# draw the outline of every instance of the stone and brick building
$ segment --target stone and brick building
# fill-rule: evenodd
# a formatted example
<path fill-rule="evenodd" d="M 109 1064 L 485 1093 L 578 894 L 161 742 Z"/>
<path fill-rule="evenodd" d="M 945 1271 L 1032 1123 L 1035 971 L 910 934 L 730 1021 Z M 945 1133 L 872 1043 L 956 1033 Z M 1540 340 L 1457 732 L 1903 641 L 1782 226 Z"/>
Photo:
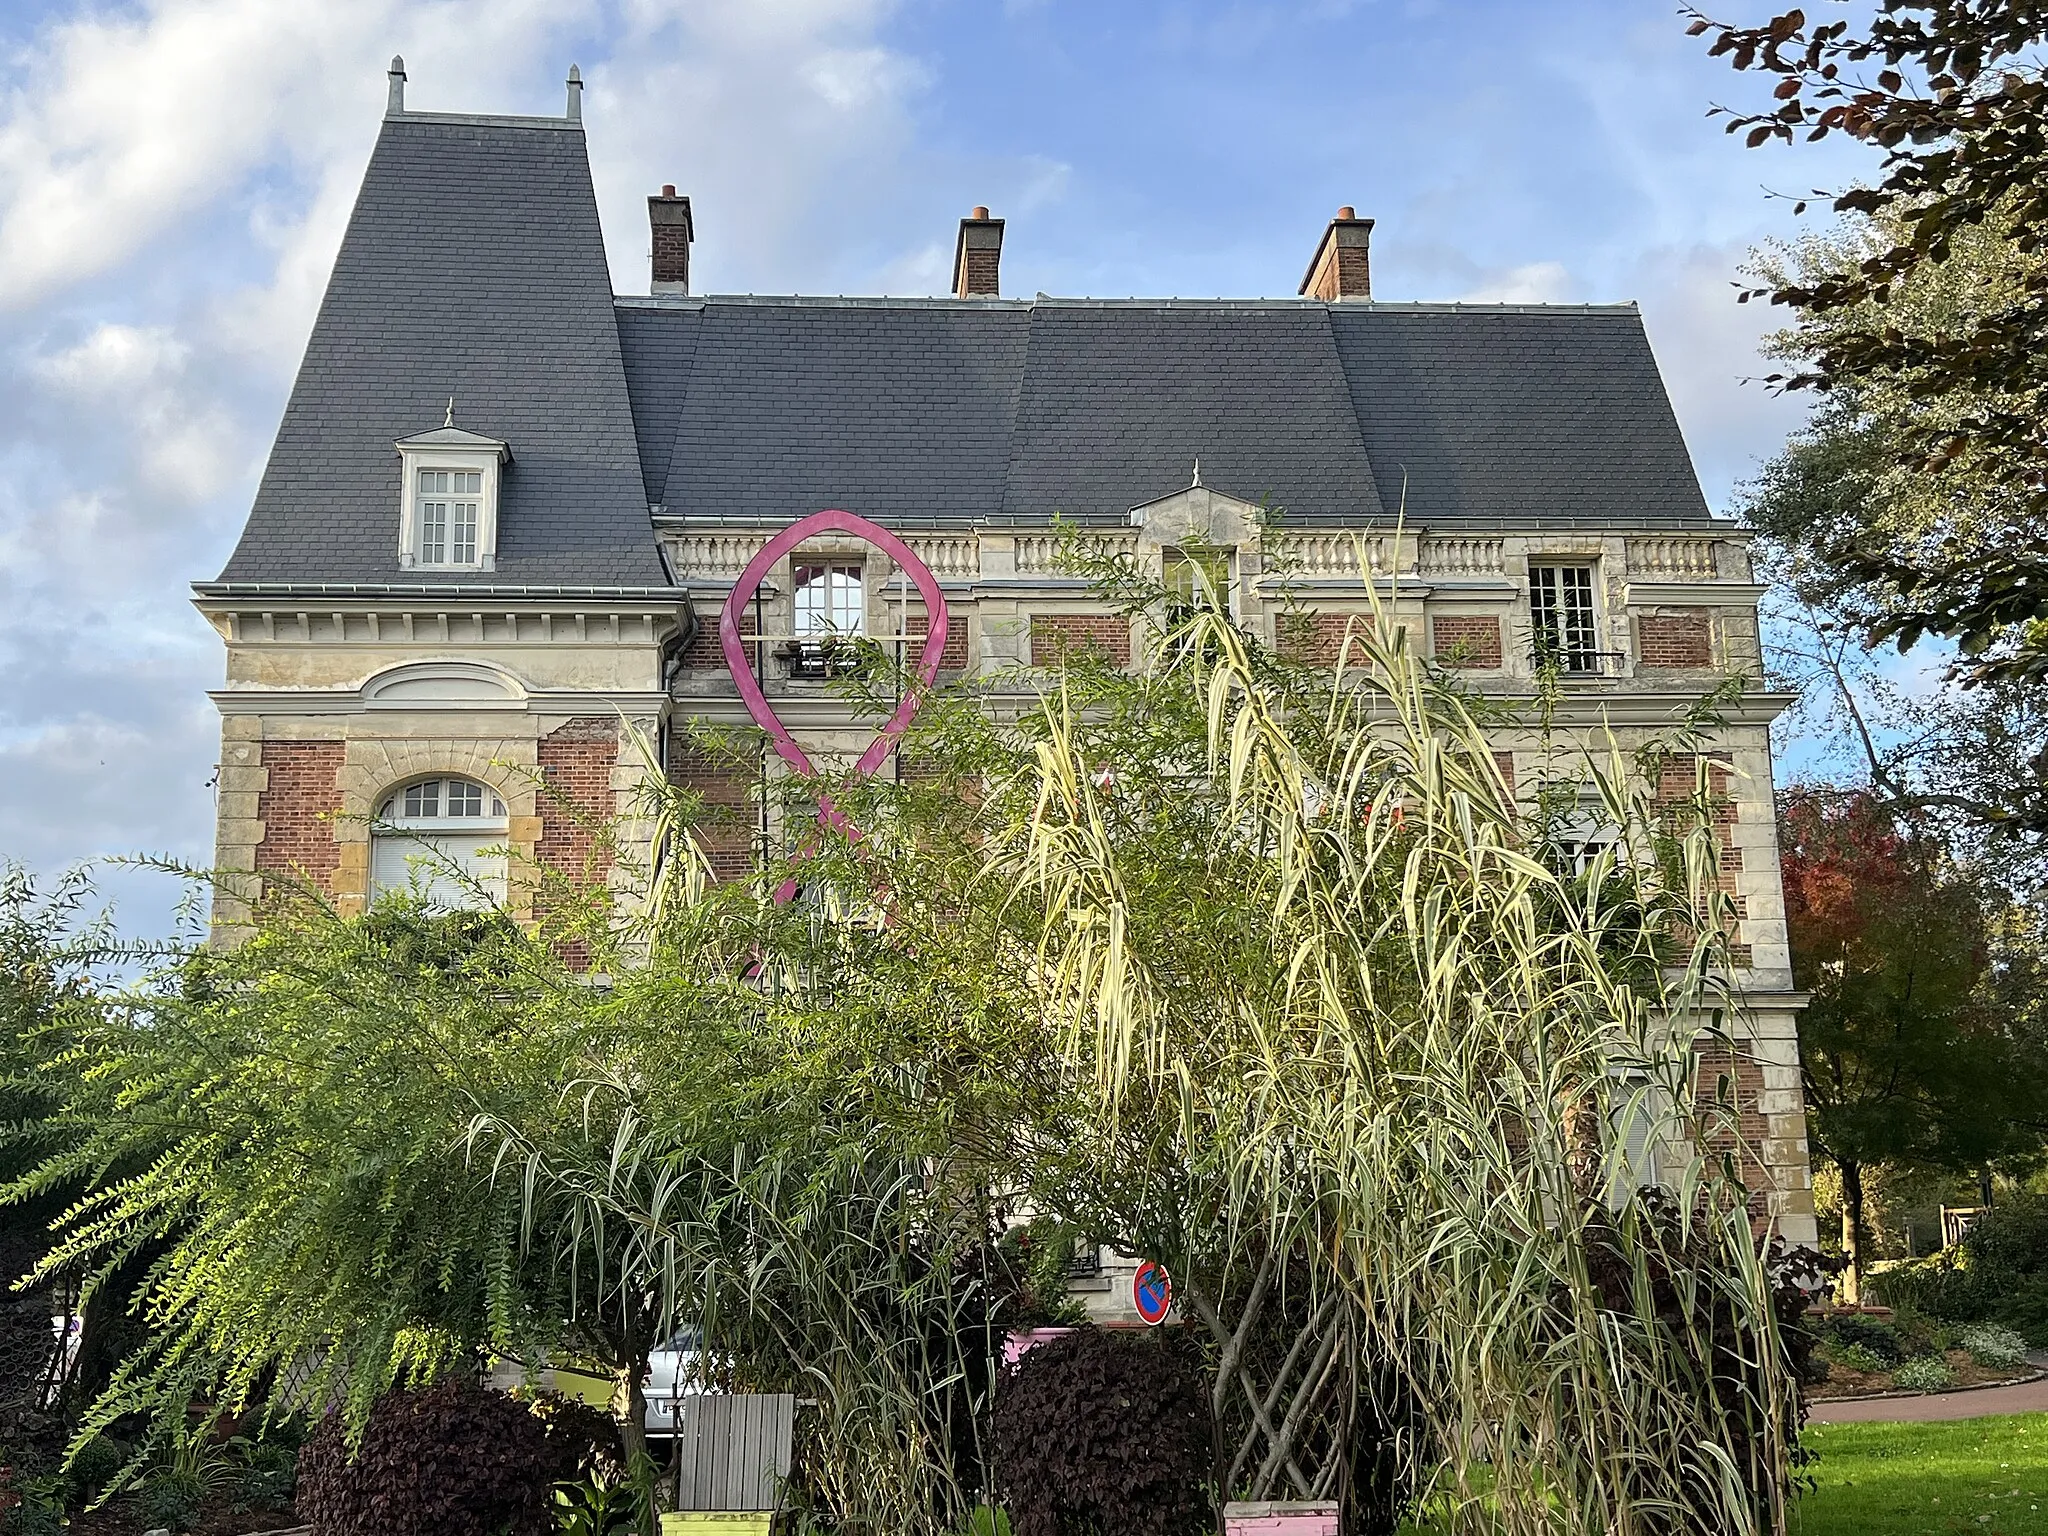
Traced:
<path fill-rule="evenodd" d="M 650 293 L 612 292 L 573 81 L 565 117 L 520 118 L 411 111 L 395 64 L 390 105 L 244 534 L 220 577 L 194 589 L 226 648 L 217 858 L 250 883 L 307 879 L 353 910 L 414 874 L 407 852 L 432 841 L 517 913 L 528 900 L 491 848 L 579 870 L 593 857 L 585 817 L 623 810 L 647 766 L 622 727 L 659 743 L 662 765 L 747 817 L 760 797 L 693 750 L 681 722 L 746 720 L 717 640 L 717 614 L 744 566 L 774 533 L 826 506 L 860 513 L 903 537 L 937 576 L 952 614 L 945 674 L 995 682 L 1087 646 L 1125 665 L 1143 643 L 1058 564 L 1057 514 L 1174 581 L 1198 568 L 1249 629 L 1300 658 L 1328 663 L 1374 587 L 1414 638 L 1487 692 L 1529 694 L 1543 665 L 1562 673 L 1557 722 L 1640 739 L 1731 674 L 1760 677 L 1756 585 L 1742 529 L 1709 514 L 1634 305 L 1417 305 L 1370 298 L 1370 222 L 1345 209 L 1322 230 L 1297 297 L 1208 301 L 1001 297 L 1002 222 L 978 208 L 961 224 L 951 299 L 696 296 L 690 290 L 691 206 L 670 187 L 650 199 Z M 1714 751 L 1750 1010 L 1735 1072 L 1779 1227 L 1797 1241 L 1814 1237 L 1772 802 L 1769 722 L 1785 701 L 1752 684 L 1730 707 Z M 865 741 L 818 672 L 821 635 L 921 636 L 927 620 L 914 590 L 876 549 L 834 535 L 795 550 L 764 586 L 746 626 L 764 688 L 803 742 L 828 756 Z M 1503 733 L 1501 759 L 1523 788 L 1537 771 L 1534 740 Z M 728 874 L 753 856 L 745 825 L 713 851 Z M 1690 794 L 1693 765 L 1678 764 L 1668 791 Z"/>

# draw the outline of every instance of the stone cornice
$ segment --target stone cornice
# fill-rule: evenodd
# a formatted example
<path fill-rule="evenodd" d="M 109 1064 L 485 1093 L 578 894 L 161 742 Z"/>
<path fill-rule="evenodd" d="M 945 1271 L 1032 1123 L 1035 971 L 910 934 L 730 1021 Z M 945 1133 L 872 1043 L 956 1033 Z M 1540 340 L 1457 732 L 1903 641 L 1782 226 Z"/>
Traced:
<path fill-rule="evenodd" d="M 1753 609 L 1768 588 L 1766 584 L 1729 581 L 1659 581 L 1630 577 L 1625 584 L 1624 599 L 1627 606 L 1734 607 Z"/>
<path fill-rule="evenodd" d="M 433 714 L 597 715 L 659 716 L 669 703 L 668 694 L 658 690 L 531 689 L 519 697 L 382 701 L 366 698 L 360 689 L 230 687 L 207 694 L 223 715 L 308 716 L 360 715 L 410 711 Z"/>
<path fill-rule="evenodd" d="M 1550 719 L 1564 729 L 1594 728 L 1605 724 L 1628 728 L 1671 727 L 1681 722 L 1700 696 L 1696 693 L 1635 693 L 1567 696 L 1557 702 Z M 769 694 L 778 712 L 788 723 L 816 729 L 846 728 L 855 724 L 844 697 L 834 694 L 790 691 Z M 1723 707 L 1722 720 L 1731 727 L 1766 726 L 1797 699 L 1793 694 L 1757 692 Z M 736 691 L 676 695 L 671 702 L 679 715 L 699 711 L 723 716 L 744 712 Z M 1533 718 L 1536 702 L 1525 695 L 1503 701 L 1496 696 L 1490 701 L 1526 704 L 1532 719 L 1502 722 L 1501 730 L 1511 733 L 1538 730 L 1541 723 Z M 1034 695 L 1019 688 L 987 688 L 981 694 L 987 701 L 1028 700 Z"/>
<path fill-rule="evenodd" d="M 688 599 L 686 587 L 585 587 L 451 583 L 320 583 L 293 584 L 214 582 L 192 584 L 195 605 L 203 608 L 268 606 L 280 610 L 334 605 L 471 608 L 499 609 L 509 604 L 524 607 L 604 604 L 638 609 L 677 608 Z"/>

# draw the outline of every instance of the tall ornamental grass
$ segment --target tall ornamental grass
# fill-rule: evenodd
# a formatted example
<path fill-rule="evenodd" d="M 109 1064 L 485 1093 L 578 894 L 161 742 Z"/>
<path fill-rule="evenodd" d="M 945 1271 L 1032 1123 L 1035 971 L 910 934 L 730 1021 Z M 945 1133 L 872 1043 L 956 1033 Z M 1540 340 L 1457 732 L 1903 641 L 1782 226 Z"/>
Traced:
<path fill-rule="evenodd" d="M 1697 1081 L 1741 1005 L 1725 984 L 1731 922 L 1704 766 L 1691 804 L 1658 802 L 1665 753 L 1700 745 L 1689 727 L 1631 757 L 1609 740 L 1586 752 L 1556 746 L 1553 770 L 1613 833 L 1581 870 L 1540 805 L 1518 809 L 1476 705 L 1411 655 L 1387 614 L 1354 629 L 1335 673 L 1311 678 L 1263 654 L 1221 615 L 1204 611 L 1167 631 L 1150 681 L 1072 687 L 1044 699 L 1027 756 L 977 816 L 983 892 L 1002 904 L 1030 951 L 1012 954 L 1099 1145 L 1141 1126 L 1200 1195 L 1184 1203 L 1208 1229 L 1179 1239 L 1190 1303 L 1207 1321 L 1262 1255 L 1295 1255 L 1297 1285 L 1338 1296 L 1359 1331 L 1352 1381 L 1432 1521 L 1455 1532 L 1738 1532 L 1782 1530 L 1797 1408 L 1777 1334 L 1774 1280 L 1756 1236 L 1728 1084 Z M 1636 1187 L 1645 1142 L 1655 1144 L 1663 1193 Z M 1174 742 L 1171 720 L 1198 707 L 1200 737 Z"/>

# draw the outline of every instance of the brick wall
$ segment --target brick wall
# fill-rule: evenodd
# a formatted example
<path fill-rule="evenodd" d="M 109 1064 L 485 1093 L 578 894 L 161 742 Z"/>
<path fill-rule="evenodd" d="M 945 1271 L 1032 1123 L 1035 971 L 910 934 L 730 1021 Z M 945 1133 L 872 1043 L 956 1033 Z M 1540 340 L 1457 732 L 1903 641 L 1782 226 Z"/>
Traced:
<path fill-rule="evenodd" d="M 726 670 L 728 664 L 720 641 L 719 626 L 723 605 L 696 611 L 697 629 L 683 655 L 682 663 L 686 668 Z M 740 615 L 740 633 L 745 637 L 759 633 L 753 609 L 748 606 Z"/>
<path fill-rule="evenodd" d="M 744 876 L 752 867 L 756 811 L 755 796 L 758 772 L 749 765 L 711 751 L 688 735 L 678 732 L 671 736 L 666 767 L 670 781 L 701 796 L 706 813 L 691 829 L 719 880 Z"/>
<path fill-rule="evenodd" d="M 1326 302 L 1345 297 L 1365 297 L 1370 295 L 1369 248 L 1357 245 L 1340 245 L 1334 254 L 1334 260 L 1325 262 L 1318 269 L 1308 297 Z"/>
<path fill-rule="evenodd" d="M 1040 615 L 1031 616 L 1031 664 L 1035 667 L 1058 666 L 1069 654 L 1093 650 L 1117 667 L 1127 667 L 1131 660 L 1131 638 L 1129 621 L 1116 615 Z"/>
<path fill-rule="evenodd" d="M 608 857 L 596 844 L 597 826 L 616 812 L 611 778 L 618 754 L 617 721 L 602 717 L 573 718 L 540 739 L 537 745 L 537 765 L 543 788 L 537 804 L 542 829 L 534 853 L 539 863 L 567 875 L 601 877 L 608 869 Z"/>
<path fill-rule="evenodd" d="M 652 225 L 651 275 L 655 282 L 687 282 L 690 245 L 688 226 L 677 223 L 656 223 Z"/>
<path fill-rule="evenodd" d="M 337 741 L 265 741 L 262 747 L 261 765 L 268 779 L 258 798 L 258 819 L 263 823 L 263 837 L 254 854 L 258 873 L 308 876 L 330 891 L 339 856 L 333 817 L 342 808 L 337 776 L 344 760 L 344 743 Z"/>
<path fill-rule="evenodd" d="M 949 611 L 946 639 L 940 655 L 940 671 L 962 671 L 968 667 L 968 621 L 965 612 Z M 929 620 L 925 614 L 908 614 L 905 619 L 906 631 L 911 637 L 922 637 L 928 632 Z M 906 647 L 906 665 L 914 668 L 921 655 L 920 647 Z"/>
<path fill-rule="evenodd" d="M 1706 610 L 1692 610 L 1677 614 L 1657 615 L 1644 614 L 1637 617 L 1638 658 L 1640 667 L 1652 669 L 1703 669 L 1712 666 L 1711 625 Z"/>
<path fill-rule="evenodd" d="M 1338 663 L 1347 628 L 1354 634 L 1361 634 L 1371 622 L 1368 618 L 1351 614 L 1297 611 L 1285 611 L 1277 615 L 1275 621 L 1275 645 L 1284 658 L 1303 665 L 1333 667 Z"/>
<path fill-rule="evenodd" d="M 1733 829 L 1739 817 L 1739 808 L 1729 792 L 1731 769 L 1723 762 L 1709 757 L 1707 769 L 1707 791 L 1710 814 L 1720 846 L 1720 890 L 1733 894 L 1743 863 L 1742 850 L 1734 845 Z M 1690 755 L 1674 755 L 1663 762 L 1654 798 L 1659 805 L 1674 806 L 1692 802 L 1699 791 L 1698 759 Z M 1730 963 L 1744 967 L 1751 963 L 1752 950 L 1749 944 L 1738 942 L 1730 944 Z M 1739 896 L 1734 903 L 1738 919 L 1743 913 L 1743 902 Z"/>
<path fill-rule="evenodd" d="M 1455 616 L 1441 615 L 1433 618 L 1431 624 L 1436 659 L 1446 665 L 1482 669 L 1499 669 L 1504 664 L 1501 625 L 1498 616 L 1482 615 Z"/>
<path fill-rule="evenodd" d="M 1764 1068 L 1749 1051 L 1722 1042 L 1705 1047 L 1697 1054 L 1694 1081 L 1695 1103 L 1711 1106 L 1726 1092 L 1735 1112 L 1735 1124 L 1712 1135 L 1708 1142 L 1716 1153 L 1734 1152 L 1740 1142 L 1739 1174 L 1750 1188 L 1750 1210 L 1753 1221 L 1760 1222 L 1769 1215 L 1769 1192 L 1776 1179 L 1761 1161 L 1761 1153 L 1771 1126 L 1761 1103 L 1766 1086 Z"/>
<path fill-rule="evenodd" d="M 964 274 L 966 295 L 994 297 L 999 293 L 1000 250 L 996 248 L 986 249 L 971 247 L 965 253 Z"/>

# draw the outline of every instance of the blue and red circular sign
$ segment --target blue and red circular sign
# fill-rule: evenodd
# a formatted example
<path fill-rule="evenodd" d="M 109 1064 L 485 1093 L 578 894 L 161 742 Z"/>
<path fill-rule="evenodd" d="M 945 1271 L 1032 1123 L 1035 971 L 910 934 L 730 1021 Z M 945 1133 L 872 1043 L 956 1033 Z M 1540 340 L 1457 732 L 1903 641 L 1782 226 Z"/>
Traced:
<path fill-rule="evenodd" d="M 1165 1320 L 1171 1307 L 1173 1294 L 1171 1282 L 1165 1270 L 1155 1262 L 1145 1260 L 1134 1273 L 1132 1294 L 1136 1310 L 1146 1324 L 1156 1326 Z"/>

